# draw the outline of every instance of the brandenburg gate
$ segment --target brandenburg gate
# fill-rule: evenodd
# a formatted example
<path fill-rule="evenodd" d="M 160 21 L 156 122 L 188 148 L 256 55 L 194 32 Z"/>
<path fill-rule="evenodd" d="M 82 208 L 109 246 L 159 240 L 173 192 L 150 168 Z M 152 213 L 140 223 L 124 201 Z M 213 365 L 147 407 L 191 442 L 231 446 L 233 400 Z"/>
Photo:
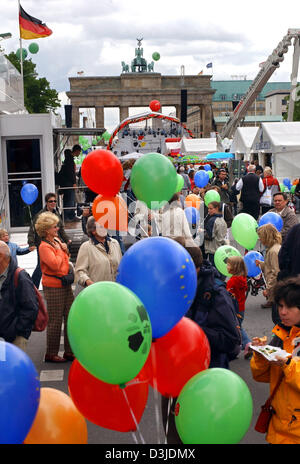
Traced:
<path fill-rule="evenodd" d="M 148 107 L 151 100 L 159 100 L 162 106 L 176 106 L 176 116 L 183 121 L 181 116 L 181 90 L 185 89 L 187 97 L 187 106 L 199 109 L 200 126 L 202 137 L 209 137 L 212 129 L 212 97 L 215 91 L 211 86 L 211 75 L 164 75 L 154 72 L 154 61 L 148 64 L 143 56 L 142 39 L 138 39 L 138 46 L 135 50 L 135 57 L 132 61 L 130 66 L 122 62 L 122 72 L 120 76 L 69 77 L 70 91 L 66 92 L 72 106 L 72 128 L 79 128 L 80 121 L 79 108 L 95 108 L 96 128 L 104 128 L 104 107 L 120 107 L 120 122 L 129 116 L 129 107 Z"/>

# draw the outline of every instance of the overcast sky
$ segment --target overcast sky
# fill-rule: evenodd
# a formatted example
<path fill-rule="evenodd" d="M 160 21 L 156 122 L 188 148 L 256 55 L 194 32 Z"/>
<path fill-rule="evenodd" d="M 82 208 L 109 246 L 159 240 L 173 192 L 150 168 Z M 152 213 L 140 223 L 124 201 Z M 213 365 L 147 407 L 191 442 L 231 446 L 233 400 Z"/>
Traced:
<path fill-rule="evenodd" d="M 36 64 L 39 77 L 45 77 L 49 80 L 51 87 L 60 92 L 69 90 L 68 76 L 77 76 L 77 72 L 84 71 L 84 76 L 109 75 L 119 75 L 121 71 L 121 60 L 129 64 L 134 56 L 137 36 L 143 38 L 144 56 L 149 63 L 153 52 L 160 52 L 161 58 L 155 65 L 155 71 L 163 74 L 178 75 L 183 64 L 185 68 L 185 74 L 211 73 L 211 69 L 206 70 L 206 63 L 213 62 L 213 80 L 230 80 L 232 76 L 247 76 L 247 79 L 253 79 L 259 71 L 259 63 L 265 61 L 290 28 L 300 28 L 300 0 L 291 0 L 282 4 L 268 0 L 252 0 L 246 3 L 239 0 L 219 0 L 202 2 L 198 0 L 150 0 L 146 1 L 128 0 L 22 0 L 21 5 L 28 14 L 42 20 L 54 32 L 50 37 L 31 41 L 23 40 L 23 47 L 27 48 L 32 41 L 39 44 L 39 52 L 34 55 L 29 55 Z M 0 43 L 7 53 L 18 50 L 19 44 L 18 0 L 0 0 L 1 12 L 1 32 L 11 32 L 13 37 Z M 285 60 L 273 75 L 270 81 L 288 81 L 290 77 L 293 51 L 291 46 Z"/>

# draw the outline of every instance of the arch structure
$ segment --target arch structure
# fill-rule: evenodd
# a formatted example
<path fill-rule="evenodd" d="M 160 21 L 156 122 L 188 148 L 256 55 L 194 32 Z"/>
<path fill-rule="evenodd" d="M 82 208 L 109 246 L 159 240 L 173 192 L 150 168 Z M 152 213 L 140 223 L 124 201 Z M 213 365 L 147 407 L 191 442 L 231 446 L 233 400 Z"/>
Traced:
<path fill-rule="evenodd" d="M 120 123 L 114 130 L 109 140 L 107 148 L 110 151 L 113 147 L 113 143 L 115 138 L 118 134 L 121 131 L 127 126 L 131 124 L 139 123 L 151 119 L 155 119 L 169 121 L 178 125 L 184 130 L 189 137 L 194 138 L 193 133 L 187 128 L 185 124 L 181 122 L 178 118 L 171 116 L 164 115 L 160 113 L 152 112 L 148 112 L 150 113 L 145 113 L 127 118 Z"/>

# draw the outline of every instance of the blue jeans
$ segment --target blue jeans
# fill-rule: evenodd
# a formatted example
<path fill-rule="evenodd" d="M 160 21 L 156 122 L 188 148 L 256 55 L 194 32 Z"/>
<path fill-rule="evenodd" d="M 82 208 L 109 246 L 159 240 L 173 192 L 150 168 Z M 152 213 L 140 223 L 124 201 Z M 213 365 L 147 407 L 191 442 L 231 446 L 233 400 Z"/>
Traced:
<path fill-rule="evenodd" d="M 242 342 L 242 350 L 244 350 L 246 345 L 249 343 L 251 343 L 251 339 L 249 337 L 246 331 L 243 329 L 242 325 L 244 318 L 244 311 L 240 312 L 238 312 L 237 315 L 238 319 L 240 323 L 241 332 Z"/>

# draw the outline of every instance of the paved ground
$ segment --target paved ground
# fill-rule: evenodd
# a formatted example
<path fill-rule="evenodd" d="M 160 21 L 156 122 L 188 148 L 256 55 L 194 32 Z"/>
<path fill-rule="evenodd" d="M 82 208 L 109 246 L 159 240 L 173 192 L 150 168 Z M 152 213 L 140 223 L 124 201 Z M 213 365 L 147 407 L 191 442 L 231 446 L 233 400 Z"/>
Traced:
<path fill-rule="evenodd" d="M 150 388 L 149 397 L 147 405 L 139 427 L 142 439 L 138 433 L 120 433 L 104 429 L 88 422 L 88 444 L 132 444 L 143 441 L 148 444 L 164 444 L 164 436 L 159 406 L 160 402 L 159 395 Z M 29 341 L 28 352 L 39 373 L 42 387 L 51 387 L 68 393 L 68 374 L 71 363 L 67 363 L 62 366 L 43 362 L 45 350 L 45 333 L 32 333 Z M 260 444 L 265 443 L 264 436 L 254 431 L 254 424 L 260 411 L 260 407 L 265 401 L 269 394 L 267 385 L 253 382 L 249 365 L 249 360 L 245 360 L 241 354 L 240 357 L 231 363 L 231 369 L 243 378 L 251 391 L 254 405 L 253 423 L 240 443 L 245 444 Z M 260 305 L 265 301 L 261 294 L 256 297 L 248 296 L 244 326 L 250 337 L 266 335 L 270 337 L 273 326 L 270 309 L 261 309 Z M 26 268 L 31 275 L 36 265 L 36 251 L 18 258 L 19 266 Z M 11 240 L 26 246 L 26 234 L 13 234 Z"/>

